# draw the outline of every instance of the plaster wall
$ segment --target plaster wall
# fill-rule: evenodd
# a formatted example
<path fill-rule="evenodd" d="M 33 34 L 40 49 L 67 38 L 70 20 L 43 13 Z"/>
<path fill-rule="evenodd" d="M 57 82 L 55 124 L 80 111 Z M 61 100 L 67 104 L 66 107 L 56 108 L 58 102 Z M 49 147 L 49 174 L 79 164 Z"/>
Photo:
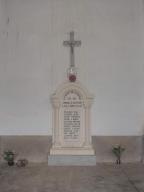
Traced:
<path fill-rule="evenodd" d="M 143 86 L 144 82 L 143 65 L 143 0 L 87 0 L 24 0 L 1 0 L 0 3 L 0 135 L 52 135 L 51 111 L 50 96 L 54 91 L 58 85 L 66 80 L 66 70 L 69 64 L 69 50 L 62 45 L 62 42 L 68 38 L 68 32 L 73 29 L 76 33 L 76 39 L 82 40 L 82 46 L 76 49 L 76 65 L 78 69 L 78 78 L 95 96 L 95 101 L 92 110 L 92 135 L 99 135 L 103 136 L 110 135 L 115 135 L 119 136 L 124 135 L 142 135 L 144 123 L 143 119 L 144 111 L 144 91 Z"/>

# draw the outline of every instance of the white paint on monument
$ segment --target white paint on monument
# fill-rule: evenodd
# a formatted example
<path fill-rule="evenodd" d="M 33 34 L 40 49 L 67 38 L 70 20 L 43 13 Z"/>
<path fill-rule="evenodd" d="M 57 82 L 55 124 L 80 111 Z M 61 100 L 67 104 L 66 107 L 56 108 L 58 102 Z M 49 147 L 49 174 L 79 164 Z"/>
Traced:
<path fill-rule="evenodd" d="M 86 89 L 84 89 L 80 83 L 76 83 L 66 82 L 56 90 L 52 97 L 53 113 L 53 142 L 52 147 L 50 151 L 50 154 L 61 155 L 94 155 L 94 151 L 92 147 L 91 141 L 90 128 L 90 109 L 93 99 L 93 98 L 88 92 Z"/>

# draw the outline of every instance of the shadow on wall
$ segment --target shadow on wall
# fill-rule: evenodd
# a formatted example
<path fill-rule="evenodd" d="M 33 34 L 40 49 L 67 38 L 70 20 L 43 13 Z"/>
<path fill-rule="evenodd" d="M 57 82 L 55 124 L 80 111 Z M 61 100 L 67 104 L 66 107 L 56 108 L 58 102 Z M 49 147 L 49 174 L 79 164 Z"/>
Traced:
<path fill-rule="evenodd" d="M 144 126 L 143 124 L 142 132 L 142 136 L 141 149 L 141 163 L 144 163 Z"/>
<path fill-rule="evenodd" d="M 95 136 L 97 137 L 93 137 L 93 144 L 96 150 L 96 156 L 97 162 L 115 162 L 115 157 L 112 151 L 112 148 L 115 146 L 120 145 L 125 148 L 125 150 L 122 155 L 122 162 L 126 163 L 131 162 L 141 162 L 142 155 L 141 150 L 142 152 L 142 144 L 141 146 L 142 140 L 142 136 Z"/>
<path fill-rule="evenodd" d="M 47 156 L 51 146 L 52 141 L 51 136 L 2 136 L 0 137 L 1 143 L 0 150 L 1 154 L 1 158 L 4 150 L 11 150 L 16 152 L 17 154 L 16 159 L 23 158 L 29 159 L 27 160 L 30 162 L 46 162 L 47 160 Z M 2 162 L 2 158 L 1 159 Z"/>
<path fill-rule="evenodd" d="M 92 138 L 92 142 L 96 152 L 96 157 L 97 163 L 112 162 L 116 163 L 115 162 L 115 157 L 112 151 L 113 146 L 119 144 L 125 148 L 125 150 L 122 155 L 122 161 L 123 163 L 132 162 L 144 162 L 144 136 L 93 136 Z M 29 162 L 47 162 L 48 153 L 49 153 L 52 143 L 52 137 L 50 136 L 1 136 L 0 139 L 0 154 L 2 155 L 4 150 L 11 149 L 9 150 L 13 150 L 18 154 L 16 158 L 24 158 L 28 159 Z M 3 161 L 2 156 L 1 157 L 1 161 Z"/>

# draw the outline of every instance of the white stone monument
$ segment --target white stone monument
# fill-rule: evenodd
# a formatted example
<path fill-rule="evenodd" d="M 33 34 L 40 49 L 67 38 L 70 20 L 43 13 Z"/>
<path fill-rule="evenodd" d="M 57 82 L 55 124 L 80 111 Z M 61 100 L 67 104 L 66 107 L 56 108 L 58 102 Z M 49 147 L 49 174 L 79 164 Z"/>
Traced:
<path fill-rule="evenodd" d="M 53 126 L 52 147 L 50 150 L 50 154 L 48 157 L 48 165 L 96 165 L 96 159 L 95 152 L 92 146 L 91 140 L 90 125 L 90 111 L 91 105 L 93 101 L 93 97 L 76 79 L 76 72 L 74 64 L 74 46 L 78 46 L 82 43 L 79 41 L 74 41 L 74 34 L 72 31 L 70 34 L 70 41 L 65 41 L 63 45 L 69 45 L 71 49 L 71 64 L 68 70 L 68 79 L 70 80 L 60 86 L 51 97 L 51 101 L 53 108 Z"/>

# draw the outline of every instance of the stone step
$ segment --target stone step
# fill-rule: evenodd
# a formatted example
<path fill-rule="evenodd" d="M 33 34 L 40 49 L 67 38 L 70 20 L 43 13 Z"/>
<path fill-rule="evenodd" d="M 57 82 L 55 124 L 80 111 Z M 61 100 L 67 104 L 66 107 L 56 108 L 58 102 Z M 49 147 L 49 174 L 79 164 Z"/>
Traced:
<path fill-rule="evenodd" d="M 49 155 L 48 158 L 48 165 L 51 166 L 95 166 L 96 164 L 96 156 L 94 155 Z"/>

